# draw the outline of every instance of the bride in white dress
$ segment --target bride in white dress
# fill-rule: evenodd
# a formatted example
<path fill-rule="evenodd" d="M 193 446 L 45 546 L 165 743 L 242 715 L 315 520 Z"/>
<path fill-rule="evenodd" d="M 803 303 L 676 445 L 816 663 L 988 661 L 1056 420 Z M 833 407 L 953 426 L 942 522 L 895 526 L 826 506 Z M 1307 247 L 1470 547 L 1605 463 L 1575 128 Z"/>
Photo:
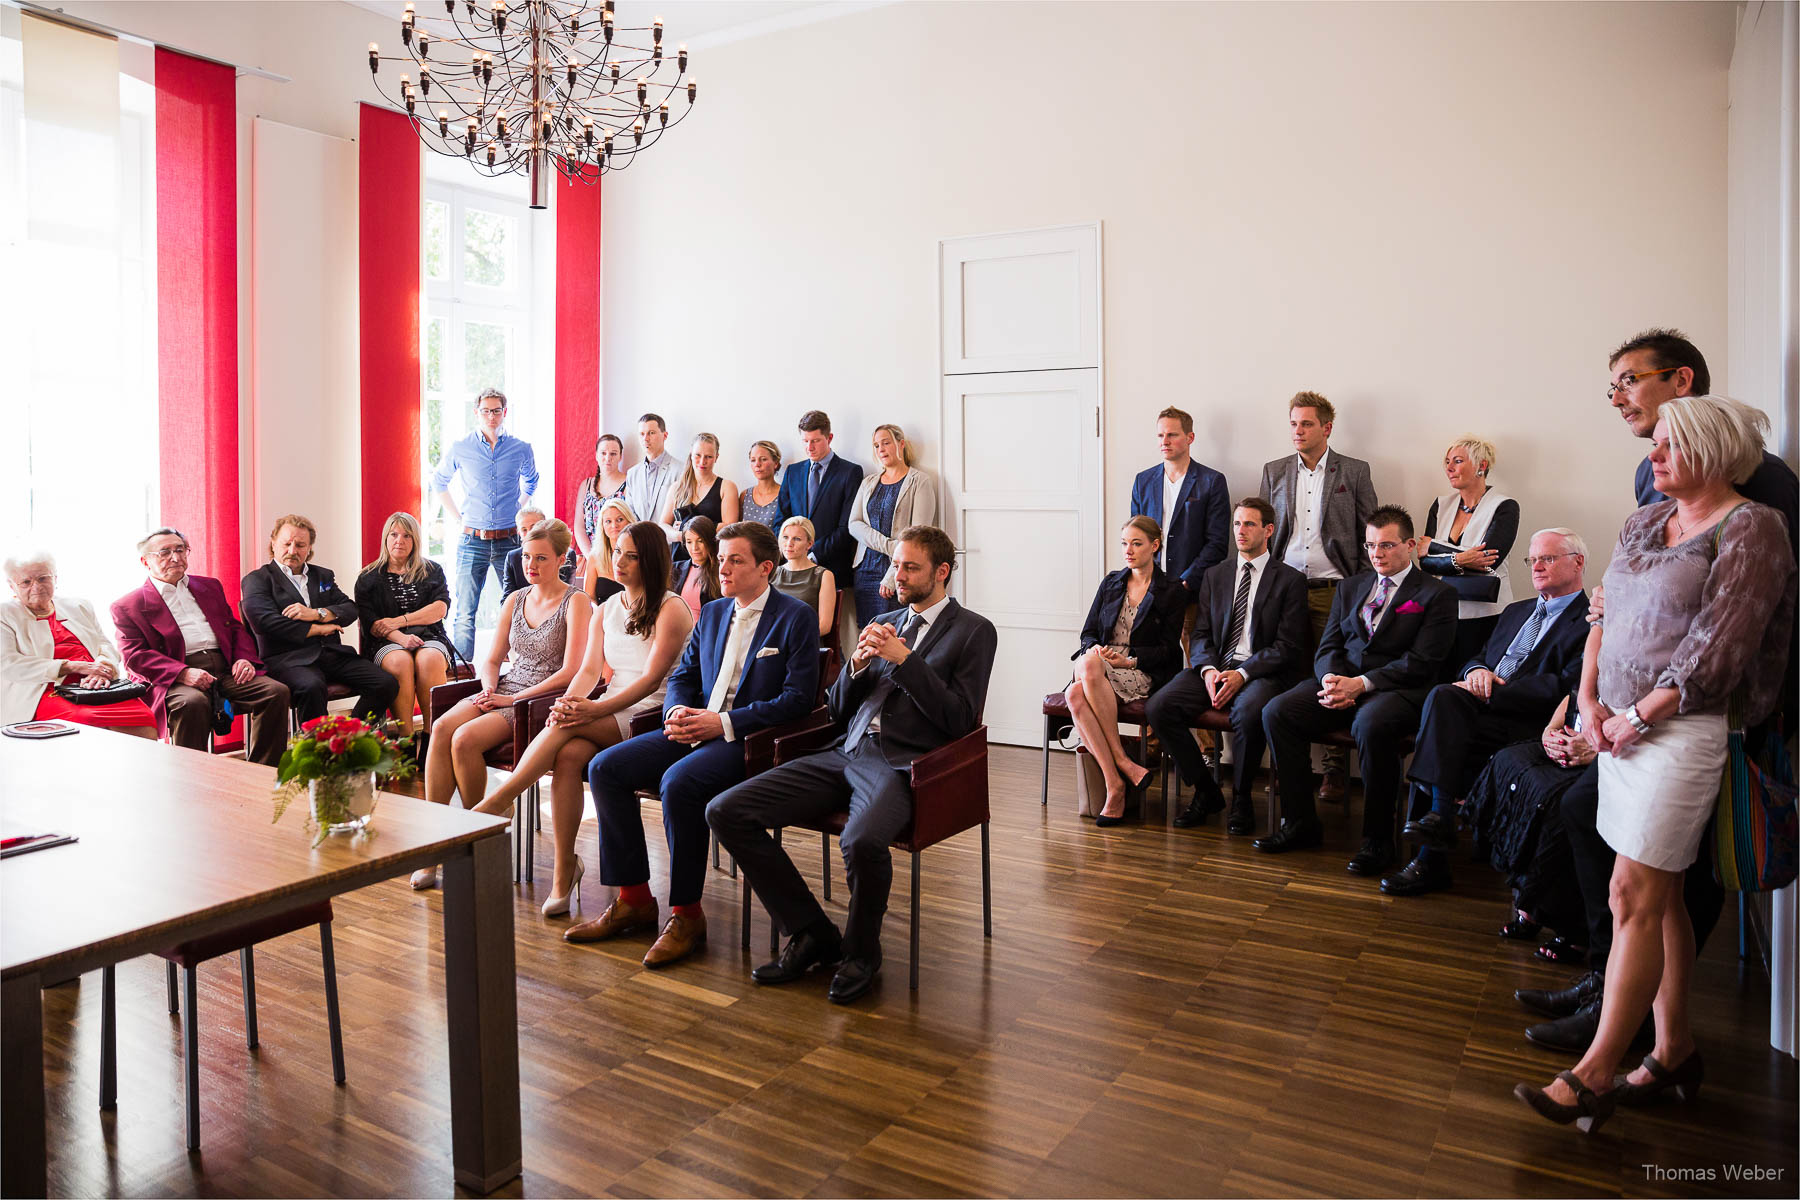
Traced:
<path fill-rule="evenodd" d="M 586 654 L 563 696 L 555 702 L 545 728 L 532 742 L 507 781 L 476 807 L 479 812 L 504 813 L 540 776 L 552 771 L 552 831 L 556 850 L 552 894 L 541 908 L 545 916 L 565 915 L 579 900 L 579 885 L 586 865 L 574 851 L 583 808 L 583 784 L 589 763 L 601 750 L 628 739 L 632 717 L 663 705 L 667 680 L 695 624 L 690 607 L 668 588 L 672 565 L 667 540 L 659 526 L 643 521 L 621 532 L 613 543 L 612 575 L 626 590 L 611 597 L 592 614 Z M 604 690 L 588 698 L 604 680 Z"/>

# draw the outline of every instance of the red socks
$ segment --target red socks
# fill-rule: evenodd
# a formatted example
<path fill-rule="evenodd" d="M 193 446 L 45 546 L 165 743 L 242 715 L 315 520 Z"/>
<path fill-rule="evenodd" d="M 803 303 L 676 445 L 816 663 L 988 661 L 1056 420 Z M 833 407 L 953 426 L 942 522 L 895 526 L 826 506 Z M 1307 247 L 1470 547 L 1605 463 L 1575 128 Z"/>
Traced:
<path fill-rule="evenodd" d="M 619 891 L 619 900 L 632 907 L 642 907 L 655 905 L 655 901 L 648 883 L 633 885 L 622 885 Z"/>
<path fill-rule="evenodd" d="M 703 917 L 703 906 L 699 903 L 672 905 L 672 913 L 693 918 Z"/>

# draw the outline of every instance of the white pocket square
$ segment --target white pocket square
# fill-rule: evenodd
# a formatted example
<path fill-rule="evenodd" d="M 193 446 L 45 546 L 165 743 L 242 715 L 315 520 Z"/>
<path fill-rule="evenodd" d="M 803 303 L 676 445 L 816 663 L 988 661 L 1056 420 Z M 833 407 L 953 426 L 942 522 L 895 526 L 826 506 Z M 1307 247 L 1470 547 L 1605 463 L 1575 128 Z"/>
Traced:
<path fill-rule="evenodd" d="M 758 659 L 777 655 L 781 652 L 779 648 L 770 646 L 758 651 L 755 657 Z"/>

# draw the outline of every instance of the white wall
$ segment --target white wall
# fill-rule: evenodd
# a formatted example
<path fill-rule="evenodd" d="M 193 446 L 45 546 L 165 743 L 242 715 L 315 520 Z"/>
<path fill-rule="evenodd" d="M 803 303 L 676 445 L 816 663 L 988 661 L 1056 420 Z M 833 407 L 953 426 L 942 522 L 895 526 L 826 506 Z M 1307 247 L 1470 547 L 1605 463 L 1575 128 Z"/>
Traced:
<path fill-rule="evenodd" d="M 1203 432 L 1196 451 L 1241 493 L 1255 490 L 1262 462 L 1285 452 L 1285 400 L 1299 388 L 1319 389 L 1341 407 L 1334 445 L 1373 462 L 1379 494 L 1423 511 L 1442 486 L 1441 451 L 1465 427 L 1488 435 L 1502 451 L 1496 483 L 1521 498 L 1525 525 L 1573 524 L 1604 554 L 1631 505 L 1631 472 L 1642 451 L 1604 401 L 1607 351 L 1647 324 L 1680 324 L 1726 368 L 1725 103 L 1735 8 L 1709 4 L 899 4 L 708 51 L 693 63 L 702 93 L 694 116 L 629 171 L 606 179 L 604 417 L 621 434 L 646 407 L 669 416 L 678 446 L 699 426 L 720 434 L 737 477 L 749 440 L 772 435 L 793 453 L 795 416 L 814 406 L 834 414 L 841 447 L 866 464 L 871 427 L 895 419 L 937 455 L 935 246 L 939 237 L 1103 220 L 1109 525 L 1124 519 L 1131 473 L 1154 460 L 1153 413 L 1170 402 L 1194 411 Z"/>

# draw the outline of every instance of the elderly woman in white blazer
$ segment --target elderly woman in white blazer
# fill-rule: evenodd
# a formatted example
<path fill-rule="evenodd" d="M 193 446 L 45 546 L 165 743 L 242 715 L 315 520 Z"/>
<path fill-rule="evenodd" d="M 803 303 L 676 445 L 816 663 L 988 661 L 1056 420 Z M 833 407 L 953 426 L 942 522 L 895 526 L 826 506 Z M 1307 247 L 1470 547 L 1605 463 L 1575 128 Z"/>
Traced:
<path fill-rule="evenodd" d="M 847 528 L 857 542 L 852 583 L 858 626 L 866 626 L 878 615 L 897 607 L 894 570 L 891 558 L 897 534 L 912 524 L 932 524 L 936 514 L 936 485 L 930 474 L 912 465 L 913 451 L 899 426 L 885 423 L 874 430 L 873 447 L 881 468 L 865 477 L 852 502 Z"/>
<path fill-rule="evenodd" d="M 15 599 L 0 603 L 0 724 L 11 724 L 43 717 L 59 717 L 152 738 L 156 736 L 153 716 L 141 700 L 106 705 L 78 706 L 45 694 L 48 685 L 64 682 L 103 685 L 125 677 L 121 655 L 97 621 L 93 607 L 85 600 L 55 593 L 55 565 L 49 554 L 7 557 L 3 568 Z"/>
<path fill-rule="evenodd" d="M 1507 562 L 1516 541 L 1521 516 L 1518 503 L 1487 483 L 1498 453 L 1490 442 L 1471 433 L 1458 438 L 1444 454 L 1444 470 L 1451 490 L 1433 502 L 1423 525 L 1428 542 L 1420 558 L 1420 567 L 1448 584 L 1460 594 L 1457 634 L 1447 666 L 1455 670 L 1478 654 L 1498 622 L 1499 614 L 1514 600 Z"/>

